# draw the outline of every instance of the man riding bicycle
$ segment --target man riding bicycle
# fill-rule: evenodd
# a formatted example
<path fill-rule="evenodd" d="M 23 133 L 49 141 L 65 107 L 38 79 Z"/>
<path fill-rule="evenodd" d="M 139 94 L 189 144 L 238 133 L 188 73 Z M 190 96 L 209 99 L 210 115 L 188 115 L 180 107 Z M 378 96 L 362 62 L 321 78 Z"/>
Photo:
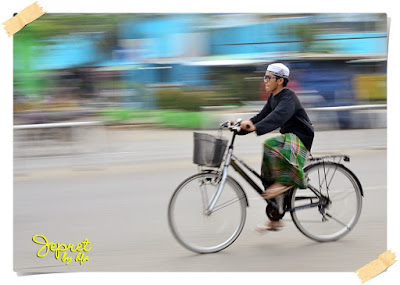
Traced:
<path fill-rule="evenodd" d="M 314 135 L 314 130 L 311 122 L 296 94 L 290 89 L 286 87 L 289 80 L 289 68 L 281 63 L 275 63 L 268 66 L 264 78 L 265 88 L 266 92 L 270 94 L 264 107 L 259 113 L 250 119 L 242 122 L 240 126 L 241 130 L 238 135 L 244 135 L 255 131 L 257 135 L 262 135 L 279 128 L 282 135 L 268 139 L 264 143 L 264 152 L 261 170 L 262 182 L 266 190 L 262 196 L 266 199 L 272 199 L 278 197 L 293 187 L 303 188 L 307 188 L 307 183 L 303 169 L 306 160 L 312 146 Z M 259 226 L 255 229 L 260 232 L 267 230 L 273 230 L 283 226 L 282 222 L 280 221 L 270 221 L 264 226 Z"/>

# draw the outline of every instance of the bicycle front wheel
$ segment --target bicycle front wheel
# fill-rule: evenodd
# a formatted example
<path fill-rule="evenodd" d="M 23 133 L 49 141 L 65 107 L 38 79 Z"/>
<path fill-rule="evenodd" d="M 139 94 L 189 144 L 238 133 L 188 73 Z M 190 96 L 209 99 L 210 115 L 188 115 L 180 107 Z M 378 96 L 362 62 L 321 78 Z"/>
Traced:
<path fill-rule="evenodd" d="M 305 170 L 308 180 L 309 188 L 305 189 L 294 189 L 291 198 L 291 213 L 292 219 L 296 226 L 303 234 L 312 239 L 321 242 L 338 240 L 350 232 L 354 227 L 358 220 L 361 213 L 362 203 L 361 187 L 357 179 L 352 172 L 342 165 L 331 162 L 321 162 L 309 166 Z"/>
<path fill-rule="evenodd" d="M 181 245 L 190 250 L 199 253 L 210 253 L 217 252 L 224 249 L 233 243 L 241 233 L 245 223 L 247 202 L 246 197 L 241 187 L 228 175 L 225 185 L 216 205 L 211 213 L 207 213 L 206 210 L 211 198 L 217 190 L 220 183 L 220 176 L 216 173 L 200 173 L 188 178 L 178 186 L 171 199 L 168 210 L 169 226 L 175 238 Z"/>

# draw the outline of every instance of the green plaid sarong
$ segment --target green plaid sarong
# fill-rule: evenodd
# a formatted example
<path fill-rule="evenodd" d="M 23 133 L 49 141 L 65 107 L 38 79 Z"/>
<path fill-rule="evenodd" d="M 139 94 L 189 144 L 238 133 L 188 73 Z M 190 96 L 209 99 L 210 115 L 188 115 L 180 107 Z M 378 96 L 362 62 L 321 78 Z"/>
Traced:
<path fill-rule="evenodd" d="M 294 185 L 299 188 L 307 188 L 307 183 L 303 169 L 306 160 L 308 155 L 308 151 L 298 137 L 292 133 L 287 133 L 279 136 L 268 139 L 264 142 L 264 150 L 263 161 L 261 171 L 262 182 L 265 188 L 266 189 L 275 182 L 285 185 Z"/>

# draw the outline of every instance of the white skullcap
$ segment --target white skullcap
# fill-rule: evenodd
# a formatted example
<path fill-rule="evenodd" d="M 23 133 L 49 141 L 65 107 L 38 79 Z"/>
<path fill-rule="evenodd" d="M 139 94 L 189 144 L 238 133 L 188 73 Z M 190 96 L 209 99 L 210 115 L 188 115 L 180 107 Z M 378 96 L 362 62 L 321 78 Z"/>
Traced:
<path fill-rule="evenodd" d="M 284 65 L 285 64 L 279 63 L 272 63 L 274 64 L 270 64 L 267 69 L 267 72 L 273 73 L 275 75 L 280 77 L 287 78 L 289 77 L 289 68 Z"/>

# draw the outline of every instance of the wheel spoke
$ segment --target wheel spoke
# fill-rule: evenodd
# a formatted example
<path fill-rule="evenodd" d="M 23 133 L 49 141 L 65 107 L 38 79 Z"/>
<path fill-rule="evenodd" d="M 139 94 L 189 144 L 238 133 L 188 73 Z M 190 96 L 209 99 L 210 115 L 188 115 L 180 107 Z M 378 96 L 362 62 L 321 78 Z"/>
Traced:
<path fill-rule="evenodd" d="M 352 189 L 343 189 L 340 193 L 336 193 L 334 196 L 335 201 L 346 200 L 346 198 L 348 198 L 354 195 L 354 192 L 353 194 Z"/>
<path fill-rule="evenodd" d="M 214 207 L 213 211 L 210 213 L 213 213 L 228 206 L 241 200 L 245 198 L 243 195 L 242 197 L 240 197 L 232 199 Z"/>
<path fill-rule="evenodd" d="M 326 162 L 318 162 L 309 166 L 305 169 L 309 182 L 308 190 L 303 190 L 295 189 L 292 194 L 291 199 L 291 214 L 293 221 L 298 229 L 305 235 L 310 238 L 317 241 L 332 241 L 343 237 L 353 229 L 359 218 L 361 211 L 362 201 L 361 190 L 356 177 L 345 167 L 340 163 Z M 314 194 L 318 197 L 319 201 L 316 201 Z M 332 222 L 327 222 L 326 218 Z M 318 206 L 317 208 L 311 206 Z"/>
<path fill-rule="evenodd" d="M 338 223 L 345 227 L 349 230 L 351 229 L 347 226 L 348 225 L 335 218 L 331 215 L 329 213 L 325 213 L 326 217 L 327 216 Z"/>
<path fill-rule="evenodd" d="M 202 199 L 203 211 L 206 211 L 208 204 L 208 200 L 209 202 L 208 198 L 206 186 L 205 187 L 204 181 L 200 182 L 204 185 L 200 185 L 200 190 Z"/>

